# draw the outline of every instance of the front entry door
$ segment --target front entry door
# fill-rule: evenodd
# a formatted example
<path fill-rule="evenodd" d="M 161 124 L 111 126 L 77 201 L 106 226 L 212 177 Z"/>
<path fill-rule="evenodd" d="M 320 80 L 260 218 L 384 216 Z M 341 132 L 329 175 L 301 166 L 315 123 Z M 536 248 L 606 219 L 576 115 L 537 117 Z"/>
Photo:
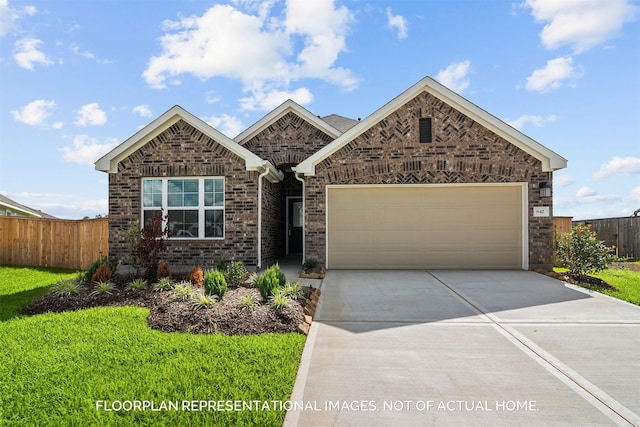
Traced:
<path fill-rule="evenodd" d="M 302 241 L 304 217 L 303 216 L 303 204 L 301 198 L 287 198 L 287 254 L 302 254 Z"/>

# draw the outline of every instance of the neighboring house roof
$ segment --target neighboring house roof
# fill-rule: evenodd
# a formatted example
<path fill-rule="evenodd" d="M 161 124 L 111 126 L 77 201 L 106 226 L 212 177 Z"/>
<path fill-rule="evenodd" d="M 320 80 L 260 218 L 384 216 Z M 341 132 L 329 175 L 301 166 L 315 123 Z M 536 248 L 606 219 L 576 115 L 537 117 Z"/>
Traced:
<path fill-rule="evenodd" d="M 0 194 L 0 207 L 3 207 L 14 212 L 19 216 L 24 216 L 42 218 L 56 219 L 56 217 L 43 212 L 39 210 L 33 209 L 27 206 L 21 204 L 5 196 Z"/>
<path fill-rule="evenodd" d="M 242 145 L 291 111 L 299 116 L 334 139 L 341 135 L 342 131 L 333 126 L 332 123 L 323 120 L 295 102 L 289 99 L 263 117 L 233 139 L 239 144 Z"/>
<path fill-rule="evenodd" d="M 95 162 L 95 169 L 109 173 L 117 173 L 118 163 L 129 156 L 134 152 L 177 122 L 182 119 L 198 130 L 243 159 L 247 170 L 254 170 L 263 173 L 267 172 L 266 178 L 273 182 L 277 182 L 283 179 L 283 174 L 270 163 L 240 145 L 208 124 L 177 105 L 176 105 L 119 145 Z"/>
<path fill-rule="evenodd" d="M 298 173 L 302 173 L 306 175 L 314 175 L 316 165 L 336 152 L 390 114 L 424 91 L 440 99 L 514 145 L 541 161 L 543 171 L 550 171 L 565 168 L 567 164 L 567 160 L 469 101 L 429 77 L 425 77 L 420 81 L 344 133 L 335 140 L 299 164 L 294 170 Z"/>
<path fill-rule="evenodd" d="M 330 115 L 322 118 L 322 120 L 329 124 L 343 133 L 347 131 L 359 123 L 359 121 L 335 114 Z"/>

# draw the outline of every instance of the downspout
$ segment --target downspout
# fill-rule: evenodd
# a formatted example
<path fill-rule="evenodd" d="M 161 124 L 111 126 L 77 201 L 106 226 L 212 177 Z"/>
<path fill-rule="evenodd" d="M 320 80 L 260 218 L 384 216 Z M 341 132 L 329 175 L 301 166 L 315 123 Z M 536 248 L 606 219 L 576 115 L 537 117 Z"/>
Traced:
<path fill-rule="evenodd" d="M 303 178 L 301 178 L 295 170 L 295 168 L 292 168 L 295 178 L 302 183 L 302 212 L 303 222 L 302 245 L 302 263 L 304 263 L 306 254 L 306 247 L 305 243 L 306 239 L 305 237 L 306 231 L 306 207 L 305 186 L 305 182 Z"/>
<path fill-rule="evenodd" d="M 269 174 L 270 171 L 267 164 L 263 164 L 264 170 L 259 176 L 258 181 L 258 232 L 257 263 L 257 270 L 261 270 L 262 254 L 262 181 L 265 176 Z"/>

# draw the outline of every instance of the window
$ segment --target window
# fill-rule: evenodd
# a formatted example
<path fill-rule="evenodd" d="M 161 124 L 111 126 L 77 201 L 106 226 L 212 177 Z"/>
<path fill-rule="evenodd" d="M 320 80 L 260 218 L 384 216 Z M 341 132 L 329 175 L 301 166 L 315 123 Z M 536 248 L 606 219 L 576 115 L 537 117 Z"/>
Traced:
<path fill-rule="evenodd" d="M 155 213 L 162 209 L 166 212 L 171 238 L 206 238 L 219 239 L 224 238 L 224 178 L 217 177 L 204 177 L 190 178 L 146 178 L 142 180 L 143 218 L 143 224 L 151 219 Z"/>
<path fill-rule="evenodd" d="M 419 118 L 419 143 L 432 143 L 432 125 L 431 118 Z"/>

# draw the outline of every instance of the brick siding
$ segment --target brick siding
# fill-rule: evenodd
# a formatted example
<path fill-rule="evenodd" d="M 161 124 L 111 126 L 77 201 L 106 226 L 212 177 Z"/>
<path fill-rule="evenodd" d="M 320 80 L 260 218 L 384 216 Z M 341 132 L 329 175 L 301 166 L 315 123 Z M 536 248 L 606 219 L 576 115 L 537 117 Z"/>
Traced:
<path fill-rule="evenodd" d="M 160 256 L 174 267 L 186 268 L 195 265 L 211 267 L 222 261 L 240 260 L 249 266 L 257 263 L 257 212 L 258 172 L 246 171 L 244 160 L 185 122 L 180 120 L 119 163 L 117 173 L 109 174 L 109 192 L 110 254 L 125 262 L 130 254 L 123 236 L 141 215 L 141 179 L 147 177 L 225 176 L 225 238 L 221 240 L 169 240 L 168 251 Z"/>
<path fill-rule="evenodd" d="M 277 167 L 285 165 L 297 165 L 333 140 L 333 138 L 321 131 L 305 120 L 292 112 L 288 112 L 260 133 L 244 143 L 243 146 L 262 158 L 268 160 Z"/>
<path fill-rule="evenodd" d="M 325 186 L 332 184 L 416 184 L 528 182 L 529 240 L 529 268 L 551 267 L 553 259 L 552 242 L 553 233 L 552 214 L 548 218 L 532 217 L 532 207 L 546 205 L 550 207 L 551 199 L 540 201 L 538 184 L 542 181 L 552 182 L 551 172 L 542 172 L 540 161 L 487 129 L 473 120 L 427 92 L 423 92 L 389 115 L 316 166 L 316 176 L 306 177 L 306 258 L 315 258 L 325 264 Z M 418 124 L 421 117 L 432 117 L 433 143 L 419 143 Z"/>

